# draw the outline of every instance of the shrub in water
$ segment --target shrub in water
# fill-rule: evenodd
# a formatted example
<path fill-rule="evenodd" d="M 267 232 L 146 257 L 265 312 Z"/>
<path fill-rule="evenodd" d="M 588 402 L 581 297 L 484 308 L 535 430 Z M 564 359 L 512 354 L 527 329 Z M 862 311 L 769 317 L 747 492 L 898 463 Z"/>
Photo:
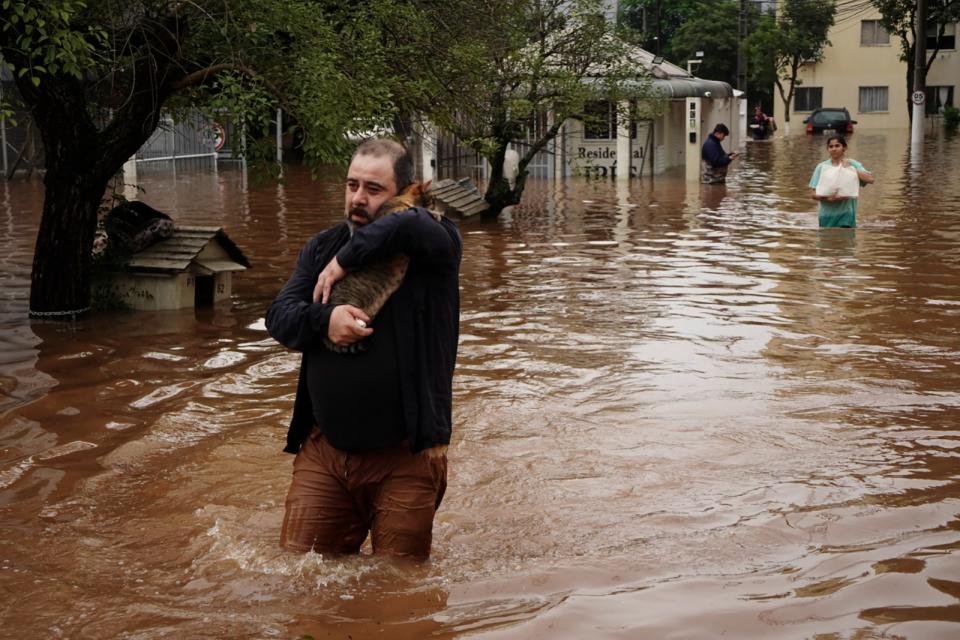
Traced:
<path fill-rule="evenodd" d="M 949 105 L 944 107 L 943 111 L 943 115 L 945 127 L 949 130 L 956 130 L 960 124 L 960 109 Z"/>

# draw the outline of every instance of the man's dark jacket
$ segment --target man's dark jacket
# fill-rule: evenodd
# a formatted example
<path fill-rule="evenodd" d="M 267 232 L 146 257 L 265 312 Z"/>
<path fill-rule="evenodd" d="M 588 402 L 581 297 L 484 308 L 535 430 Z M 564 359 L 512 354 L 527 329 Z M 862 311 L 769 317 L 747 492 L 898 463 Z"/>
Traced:
<path fill-rule="evenodd" d="M 351 238 L 348 225 L 343 223 L 319 233 L 307 242 L 299 256 L 293 273 L 267 311 L 266 326 L 271 336 L 285 346 L 303 353 L 293 413 L 284 451 L 297 454 L 315 423 L 307 378 L 307 353 L 322 342 L 327 333 L 333 305 L 312 302 L 312 294 L 320 272 L 335 255 L 344 270 L 352 271 L 371 261 L 401 253 L 410 257 L 410 264 L 402 286 L 392 295 L 404 422 L 408 440 L 414 452 L 450 442 L 452 418 L 452 380 L 458 342 L 459 318 L 459 269 L 462 253 L 462 240 L 456 225 L 446 217 L 439 222 L 426 210 L 418 208 L 385 216 L 357 229 Z"/>
<path fill-rule="evenodd" d="M 712 132 L 708 136 L 702 147 L 702 159 L 708 163 L 712 167 L 723 167 L 729 165 L 732 161 L 728 154 L 723 148 L 720 142 Z"/>

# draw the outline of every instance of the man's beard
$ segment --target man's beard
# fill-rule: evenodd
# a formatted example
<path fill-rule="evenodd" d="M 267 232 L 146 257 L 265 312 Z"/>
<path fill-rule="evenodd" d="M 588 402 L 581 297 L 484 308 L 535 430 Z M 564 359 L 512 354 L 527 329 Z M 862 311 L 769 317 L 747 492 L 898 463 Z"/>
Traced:
<path fill-rule="evenodd" d="M 346 219 L 351 235 L 356 231 L 357 227 L 362 226 L 352 219 L 356 216 L 363 219 L 365 224 L 370 222 L 372 218 L 367 212 L 366 210 L 360 207 L 354 207 L 349 210 L 347 214 Z"/>

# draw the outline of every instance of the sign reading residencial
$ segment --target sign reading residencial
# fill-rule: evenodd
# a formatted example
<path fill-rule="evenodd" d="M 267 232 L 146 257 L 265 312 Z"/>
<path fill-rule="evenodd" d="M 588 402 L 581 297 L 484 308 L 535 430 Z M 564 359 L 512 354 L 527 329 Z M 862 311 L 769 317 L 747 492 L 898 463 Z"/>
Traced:
<path fill-rule="evenodd" d="M 925 92 L 921 91 L 914 91 L 911 96 L 912 102 L 916 105 L 923 105 L 926 100 L 926 96 Z"/>

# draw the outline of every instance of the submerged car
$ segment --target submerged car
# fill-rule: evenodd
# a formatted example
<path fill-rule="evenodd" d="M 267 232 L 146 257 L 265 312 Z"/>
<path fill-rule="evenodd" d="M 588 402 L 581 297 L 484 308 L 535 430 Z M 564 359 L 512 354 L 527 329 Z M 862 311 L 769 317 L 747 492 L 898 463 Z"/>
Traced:
<path fill-rule="evenodd" d="M 846 108 L 820 108 L 815 110 L 802 122 L 806 124 L 806 133 L 815 134 L 821 133 L 828 134 L 834 133 L 845 134 L 853 133 L 853 126 L 857 121 L 851 119 L 849 112 Z"/>

